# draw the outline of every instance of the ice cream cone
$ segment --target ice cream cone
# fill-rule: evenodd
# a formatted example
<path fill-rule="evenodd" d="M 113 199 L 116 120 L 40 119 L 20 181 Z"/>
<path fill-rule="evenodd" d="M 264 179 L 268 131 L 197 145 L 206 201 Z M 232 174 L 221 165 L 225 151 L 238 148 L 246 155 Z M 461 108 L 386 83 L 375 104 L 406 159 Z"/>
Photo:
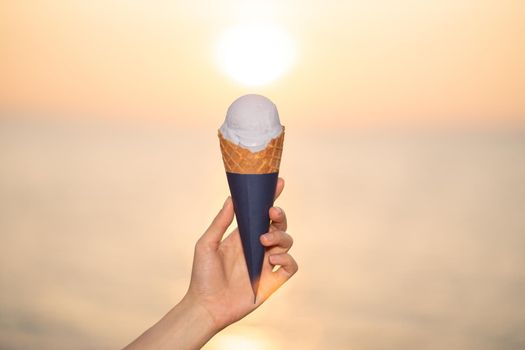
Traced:
<path fill-rule="evenodd" d="M 220 147 L 230 190 L 233 201 L 236 218 L 240 234 L 247 267 L 255 298 L 256 296 L 261 273 L 265 250 L 260 241 L 260 236 L 268 231 L 270 222 L 269 211 L 273 204 L 284 140 L 284 126 L 281 133 L 270 141 L 263 150 L 255 153 L 224 138 L 219 130 Z"/>
<path fill-rule="evenodd" d="M 231 173 L 246 174 L 261 174 L 274 173 L 279 171 L 281 157 L 283 148 L 284 136 L 284 127 L 282 127 L 282 132 L 276 138 L 272 139 L 263 151 L 253 152 L 241 146 L 235 144 L 224 138 L 219 130 L 218 134 L 223 161 L 226 171 Z"/>

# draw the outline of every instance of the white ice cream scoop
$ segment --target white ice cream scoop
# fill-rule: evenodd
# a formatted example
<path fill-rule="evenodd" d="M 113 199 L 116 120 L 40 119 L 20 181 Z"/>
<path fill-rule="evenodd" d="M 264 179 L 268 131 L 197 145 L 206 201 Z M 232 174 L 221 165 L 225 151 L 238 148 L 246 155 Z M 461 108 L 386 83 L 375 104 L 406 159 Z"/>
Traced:
<path fill-rule="evenodd" d="M 222 136 L 226 139 L 235 144 L 254 152 L 263 151 L 271 140 L 280 135 L 283 129 L 280 123 L 278 111 L 274 103 L 266 97 L 255 94 L 249 94 L 240 97 L 233 102 L 228 109 L 226 117 L 224 122 L 220 129 Z"/>

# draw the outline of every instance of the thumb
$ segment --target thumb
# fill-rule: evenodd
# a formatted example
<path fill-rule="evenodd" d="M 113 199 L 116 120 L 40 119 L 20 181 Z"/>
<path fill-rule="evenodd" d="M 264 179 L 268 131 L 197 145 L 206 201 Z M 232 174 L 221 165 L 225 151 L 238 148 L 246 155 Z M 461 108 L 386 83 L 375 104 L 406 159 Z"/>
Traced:
<path fill-rule="evenodd" d="M 230 196 L 228 196 L 224 203 L 222 208 L 214 219 L 209 227 L 205 232 L 201 238 L 201 241 L 207 244 L 211 244 L 216 245 L 220 242 L 226 230 L 232 222 L 233 220 L 234 213 L 232 200 Z"/>

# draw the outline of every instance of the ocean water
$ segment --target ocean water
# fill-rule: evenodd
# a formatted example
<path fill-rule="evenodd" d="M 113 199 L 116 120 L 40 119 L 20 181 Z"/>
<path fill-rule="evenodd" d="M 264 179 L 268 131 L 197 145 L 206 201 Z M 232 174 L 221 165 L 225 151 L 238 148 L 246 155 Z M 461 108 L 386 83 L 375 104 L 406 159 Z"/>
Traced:
<path fill-rule="evenodd" d="M 461 130 L 298 130 L 288 125 L 281 171 L 287 185 L 278 205 L 286 210 L 295 244 L 292 250 L 301 270 L 261 308 L 214 338 L 204 349 L 525 349 L 525 129 Z M 183 296 L 188 285 L 194 243 L 203 232 L 228 193 L 215 128 L 186 129 L 168 125 L 66 121 L 28 121 L 0 119 L 0 349 L 94 349 L 123 347 L 156 321 Z"/>

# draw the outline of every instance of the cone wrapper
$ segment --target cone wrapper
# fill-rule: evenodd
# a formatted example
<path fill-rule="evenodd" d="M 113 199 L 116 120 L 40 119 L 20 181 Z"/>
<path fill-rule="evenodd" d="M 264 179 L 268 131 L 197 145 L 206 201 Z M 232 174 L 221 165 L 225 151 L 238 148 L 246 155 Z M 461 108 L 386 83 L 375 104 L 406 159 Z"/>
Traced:
<path fill-rule="evenodd" d="M 284 139 L 284 126 L 281 134 L 270 142 L 264 150 L 254 153 L 223 138 L 219 131 L 219 139 L 228 182 L 231 194 L 249 276 L 255 296 L 256 296 L 263 263 L 265 249 L 260 242 L 260 235 L 268 232 L 270 223 L 269 210 L 273 205 Z"/>

